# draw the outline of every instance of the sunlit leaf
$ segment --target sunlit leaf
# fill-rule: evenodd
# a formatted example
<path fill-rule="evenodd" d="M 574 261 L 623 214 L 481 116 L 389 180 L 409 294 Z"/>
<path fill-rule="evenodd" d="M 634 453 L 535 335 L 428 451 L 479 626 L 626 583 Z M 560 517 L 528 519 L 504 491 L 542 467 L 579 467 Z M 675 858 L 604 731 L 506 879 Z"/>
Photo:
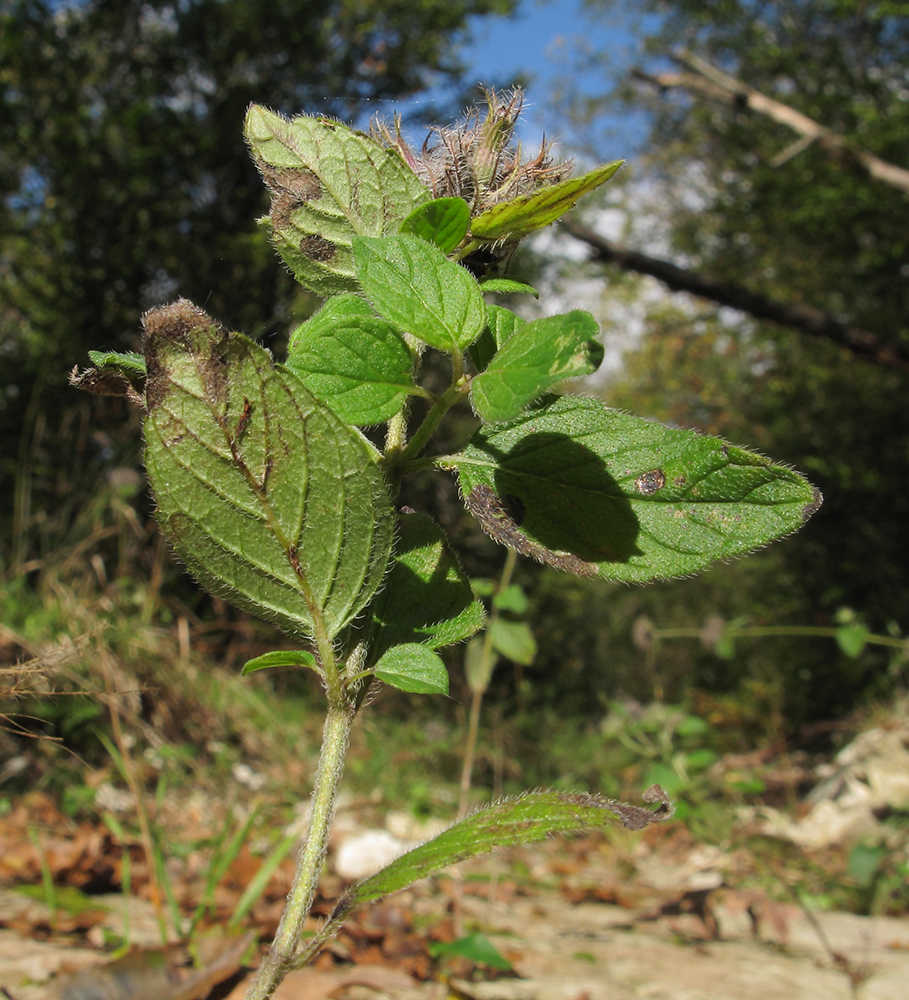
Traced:
<path fill-rule="evenodd" d="M 502 278 L 486 278 L 479 283 L 482 293 L 513 294 L 530 294 L 538 300 L 540 296 L 538 290 L 532 286 L 512 279 Z"/>
<path fill-rule="evenodd" d="M 359 296 L 343 295 L 331 298 L 320 311 L 298 327 L 291 337 L 286 364 L 316 396 L 328 403 L 343 420 L 356 426 L 368 426 L 383 422 L 401 410 L 409 394 L 414 391 L 412 356 L 400 333 L 392 326 L 377 317 Z"/>
<path fill-rule="evenodd" d="M 502 427 L 482 427 L 455 460 L 464 502 L 490 536 L 520 553 L 575 574 L 639 582 L 688 574 L 705 568 L 713 561 L 743 554 L 799 528 L 821 503 L 820 493 L 797 472 L 717 438 L 668 427 L 609 408 L 590 398 L 566 396 L 548 399 Z"/>
<path fill-rule="evenodd" d="M 425 694 L 448 694 L 448 673 L 442 660 L 429 646 L 419 643 L 411 643 L 393 647 L 385 652 L 379 660 L 375 669 L 375 676 L 386 683 L 406 692 Z"/>
<path fill-rule="evenodd" d="M 379 239 L 358 239 L 353 243 L 357 277 L 363 289 L 381 316 L 397 327 L 437 348 L 454 353 L 469 345 L 480 335 L 486 324 L 486 306 L 476 281 L 466 269 L 450 260 L 435 246 L 415 236 L 404 235 Z"/>
<path fill-rule="evenodd" d="M 244 131 L 254 160 L 271 195 L 270 223 L 276 248 L 302 285 L 324 295 L 357 289 L 351 247 L 354 236 L 378 236 L 395 231 L 414 208 L 432 196 L 397 152 L 337 121 L 304 115 L 288 119 L 259 105 L 249 107 Z"/>
<path fill-rule="evenodd" d="M 449 253 L 454 250 L 465 236 L 470 220 L 470 210 L 466 201 L 458 197 L 447 197 L 432 200 L 419 207 L 406 218 L 400 228 L 400 233 L 414 235 L 434 244 L 444 253 Z"/>
<path fill-rule="evenodd" d="M 450 942 L 435 942 L 430 944 L 430 952 L 435 957 L 451 955 L 465 958 L 474 963 L 486 965 L 491 968 L 509 972 L 513 967 L 511 963 L 507 961 L 485 935 L 478 933 L 474 933 Z"/>
<path fill-rule="evenodd" d="M 471 234 L 476 240 L 492 241 L 522 237 L 555 221 L 574 206 L 581 196 L 595 189 L 610 179 L 622 165 L 624 161 L 616 161 L 597 168 L 579 177 L 569 179 L 488 209 L 471 221 Z"/>
<path fill-rule="evenodd" d="M 381 584 L 391 547 L 393 519 L 386 486 L 369 445 L 288 371 L 274 365 L 269 353 L 241 335 L 228 333 L 194 305 L 182 300 L 146 316 L 147 405 L 145 461 L 162 529 L 195 578 L 210 591 L 296 635 L 311 635 L 315 615 L 320 615 L 329 634 L 334 635 L 365 606 Z"/>
<path fill-rule="evenodd" d="M 577 310 L 567 314 L 538 319 L 516 328 L 487 364 L 484 371 L 473 379 L 471 386 L 471 401 L 476 412 L 486 422 L 502 422 L 516 417 L 526 405 L 564 379 L 593 373 L 603 359 L 603 346 L 593 338 L 599 333 L 598 324 L 589 313 Z"/>
<path fill-rule="evenodd" d="M 606 829 L 619 824 L 635 831 L 672 816 L 672 808 L 662 789 L 653 786 L 644 795 L 645 802 L 659 803 L 654 811 L 594 795 L 545 791 L 505 800 L 479 811 L 456 823 L 440 835 L 401 856 L 376 874 L 352 886 L 340 899 L 320 939 L 330 936 L 336 926 L 357 906 L 400 890 L 421 879 L 461 861 L 484 855 L 497 848 L 538 842 L 556 833 Z"/>

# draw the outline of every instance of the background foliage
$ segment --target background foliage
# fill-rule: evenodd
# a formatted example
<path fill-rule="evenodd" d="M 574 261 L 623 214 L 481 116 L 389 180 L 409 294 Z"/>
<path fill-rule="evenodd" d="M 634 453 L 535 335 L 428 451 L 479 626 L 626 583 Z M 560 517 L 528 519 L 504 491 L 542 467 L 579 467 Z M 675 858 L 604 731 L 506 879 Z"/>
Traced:
<path fill-rule="evenodd" d="M 430 0 L 417 4 L 400 0 L 283 0 L 279 3 L 204 0 L 59 3 L 14 0 L 0 14 L 0 435 L 5 444 L 0 474 L 0 535 L 15 542 L 0 558 L 21 565 L 42 552 L 37 520 L 43 511 L 70 507 L 66 522 L 118 455 L 112 429 L 124 420 L 118 403 L 95 403 L 92 438 L 85 429 L 85 403 L 64 390 L 67 373 L 93 346 L 111 350 L 136 347 L 141 311 L 181 295 L 200 301 L 226 325 L 269 340 L 287 328 L 291 311 L 307 311 L 290 277 L 275 262 L 264 231 L 254 221 L 266 208 L 265 194 L 240 138 L 245 109 L 253 99 L 289 114 L 305 108 L 327 115 L 362 115 L 362 100 L 407 96 L 439 82 L 459 83 L 456 40 L 471 16 L 509 11 L 513 0 Z M 121 460 L 135 465 L 137 440 L 134 430 Z"/>
<path fill-rule="evenodd" d="M 717 569 L 692 583 L 659 585 L 644 592 L 622 595 L 604 612 L 621 620 L 642 612 L 663 625 L 699 624 L 712 612 L 729 619 L 744 615 L 757 622 L 829 624 L 840 606 L 852 607 L 877 631 L 905 629 L 909 578 L 903 552 L 909 550 L 907 494 L 898 486 L 909 478 L 905 372 L 861 361 L 841 348 L 687 296 L 654 299 L 643 284 L 614 268 L 591 265 L 588 272 L 609 281 L 613 300 L 631 296 L 653 303 L 624 317 L 641 324 L 642 338 L 605 394 L 610 403 L 749 444 L 803 468 L 823 490 L 826 502 L 811 528 L 753 560 Z M 606 129 L 618 106 L 651 122 L 643 154 L 626 170 L 624 200 L 612 199 L 626 217 L 625 242 L 690 269 L 790 303 L 804 303 L 874 333 L 885 345 L 909 344 L 909 205 L 904 192 L 872 179 L 848 154 L 834 159 L 816 143 L 785 156 L 798 134 L 743 106 L 630 78 L 616 81 L 598 98 L 582 99 L 566 80 L 561 106 L 587 151 L 600 159 L 616 155 L 622 137 Z M 904 138 L 909 128 L 909 21 L 905 4 L 824 0 L 715 0 L 699 2 L 652 0 L 640 5 L 639 69 L 651 77 L 680 67 L 668 58 L 683 49 L 890 162 L 906 167 Z M 689 649 L 679 667 L 689 683 L 715 692 L 749 678 L 775 686 L 792 720 L 848 712 L 862 692 L 883 692 L 892 679 L 886 654 L 849 661 L 830 644 L 777 641 L 739 647 L 732 665 Z M 595 642 L 579 612 L 565 629 L 571 649 Z M 624 5 L 610 0 L 589 0 L 589 15 L 600 20 Z M 608 54 L 590 53 L 589 60 L 609 75 Z M 621 640 L 620 662 L 630 663 L 631 638 Z M 671 674 L 675 657 L 665 649 L 659 660 Z"/>

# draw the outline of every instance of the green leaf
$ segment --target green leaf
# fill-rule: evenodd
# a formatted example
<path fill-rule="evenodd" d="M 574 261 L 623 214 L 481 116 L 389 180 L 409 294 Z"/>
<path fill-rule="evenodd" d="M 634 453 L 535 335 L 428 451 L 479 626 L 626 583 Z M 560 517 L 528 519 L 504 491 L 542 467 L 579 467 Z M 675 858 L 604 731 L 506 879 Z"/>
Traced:
<path fill-rule="evenodd" d="M 354 243 L 357 279 L 380 315 L 397 327 L 442 350 L 455 353 L 472 343 L 486 326 L 486 306 L 476 282 L 466 269 L 450 260 L 435 246 L 415 236 L 402 235 L 377 239 L 358 238 Z"/>
<path fill-rule="evenodd" d="M 301 284 L 324 296 L 357 289 L 351 246 L 354 236 L 379 236 L 395 231 L 416 206 L 432 197 L 397 151 L 387 149 L 373 139 L 334 120 L 303 116 L 288 119 L 259 105 L 249 107 L 244 130 L 254 160 L 271 195 L 270 223 L 276 248 Z"/>
<path fill-rule="evenodd" d="M 549 398 L 505 426 L 479 429 L 466 449 L 450 463 L 457 467 L 464 503 L 490 536 L 520 553 L 575 574 L 638 582 L 684 575 L 704 569 L 713 561 L 743 554 L 799 528 L 821 504 L 820 493 L 798 473 L 719 439 L 668 427 L 609 408 L 592 399 L 568 396 Z"/>
<path fill-rule="evenodd" d="M 498 610 L 511 612 L 518 615 L 523 615 L 527 611 L 529 604 L 528 599 L 522 587 L 517 584 L 511 584 L 493 598 L 493 604 Z"/>
<path fill-rule="evenodd" d="M 315 616 L 320 616 L 332 637 L 368 603 L 380 585 L 391 550 L 393 521 L 388 493 L 371 447 L 357 431 L 345 424 L 289 371 L 275 366 L 268 352 L 241 335 L 228 333 L 196 306 L 183 300 L 146 316 L 147 405 L 145 461 L 162 529 L 191 573 L 206 589 L 296 635 L 311 635 Z"/>
<path fill-rule="evenodd" d="M 241 669 L 241 675 L 245 675 L 258 670 L 276 667 L 297 666 L 315 669 L 317 665 L 316 658 L 312 652 L 304 650 L 280 650 L 266 653 L 247 661 Z"/>
<path fill-rule="evenodd" d="M 317 314 L 299 326 L 291 337 L 286 366 L 298 376 L 312 393 L 325 401 L 345 422 L 359 426 L 368 426 L 383 422 L 401 410 L 409 394 L 415 390 L 412 374 L 413 358 L 399 331 L 374 315 L 368 305 L 359 296 L 343 295 L 329 300 Z"/>
<path fill-rule="evenodd" d="M 469 349 L 470 357 L 479 372 L 483 372 L 500 347 L 519 329 L 526 325 L 526 321 L 510 310 L 497 305 L 487 305 L 487 325 L 480 337 Z"/>
<path fill-rule="evenodd" d="M 540 295 L 537 289 L 530 285 L 512 279 L 500 278 L 488 278 L 480 282 L 480 288 L 483 293 L 514 294 L 532 294 L 534 298 L 539 299 Z"/>
<path fill-rule="evenodd" d="M 853 659 L 858 658 L 864 650 L 870 633 L 868 629 L 860 623 L 852 623 L 837 627 L 835 635 L 837 644 L 843 653 Z"/>
<path fill-rule="evenodd" d="M 466 200 L 456 197 L 446 197 L 433 200 L 419 207 L 406 218 L 399 229 L 402 234 L 414 235 L 435 245 L 445 254 L 452 252 L 460 243 L 466 235 L 470 220 L 470 210 Z"/>
<path fill-rule="evenodd" d="M 319 936 L 324 940 L 355 907 L 393 893 L 458 862 L 486 854 L 497 848 L 539 842 L 556 833 L 606 829 L 617 824 L 636 831 L 672 816 L 672 808 L 661 789 L 651 787 L 644 795 L 645 802 L 660 802 L 659 807 L 654 811 L 594 795 L 546 791 L 530 793 L 517 798 L 503 800 L 456 823 L 440 835 L 401 856 L 376 874 L 352 886 L 340 899 L 325 930 Z"/>
<path fill-rule="evenodd" d="M 537 651 L 537 644 L 529 625 L 525 622 L 515 622 L 500 618 L 496 618 L 490 626 L 493 647 L 504 657 L 522 665 L 530 665 L 535 658 Z"/>
<path fill-rule="evenodd" d="M 449 943 L 435 942 L 430 944 L 430 953 L 435 957 L 449 955 L 463 957 L 476 964 L 481 964 L 503 971 L 510 971 L 514 968 L 501 954 L 485 935 L 478 933 L 473 933 Z"/>
<path fill-rule="evenodd" d="M 88 355 L 95 367 L 79 372 L 77 368 L 70 373 L 69 383 L 74 387 L 100 395 L 125 396 L 132 402 L 141 406 L 145 403 L 144 395 L 146 376 L 146 368 L 143 356 L 134 352 L 109 352 L 89 351 Z"/>
<path fill-rule="evenodd" d="M 620 160 L 599 167 L 580 177 L 572 178 L 504 203 L 497 204 L 471 220 L 471 234 L 474 239 L 491 242 L 508 239 L 518 239 L 536 230 L 549 225 L 574 206 L 581 196 L 595 189 L 610 179 L 625 162 Z"/>
<path fill-rule="evenodd" d="M 474 694 L 483 694 L 487 690 L 494 670 L 499 658 L 498 654 L 490 648 L 488 654 L 484 637 L 478 636 L 470 640 L 465 647 L 464 662 L 465 673 L 469 689 Z"/>
<path fill-rule="evenodd" d="M 396 550 L 386 584 L 371 605 L 372 621 L 368 640 L 371 658 L 376 658 L 391 647 L 420 641 L 433 649 L 465 640 L 482 628 L 485 620 L 483 604 L 475 599 L 470 586 L 448 546 L 443 531 L 428 517 L 417 512 L 399 516 Z"/>
<path fill-rule="evenodd" d="M 872 886 L 879 871 L 888 854 L 888 848 L 883 845 L 872 845 L 859 843 L 850 851 L 847 862 L 847 874 L 858 882 L 859 886 L 866 889 Z"/>
<path fill-rule="evenodd" d="M 594 372 L 602 361 L 604 351 L 602 345 L 593 339 L 599 332 L 598 324 L 589 313 L 577 310 L 566 314 L 539 319 L 521 326 L 503 344 L 482 373 L 476 376 L 471 383 L 471 400 L 476 413 L 486 422 L 502 422 L 516 417 L 526 405 L 564 379 Z"/>
<path fill-rule="evenodd" d="M 447 694 L 449 686 L 447 670 L 439 655 L 426 645 L 419 643 L 410 643 L 392 647 L 383 654 L 375 667 L 375 676 L 386 683 L 406 692 L 425 694 Z"/>
<path fill-rule="evenodd" d="M 144 356 L 136 352 L 110 352 L 89 351 L 88 355 L 93 364 L 100 369 L 111 369 L 120 371 L 131 377 L 144 379 L 146 375 L 146 368 Z"/>

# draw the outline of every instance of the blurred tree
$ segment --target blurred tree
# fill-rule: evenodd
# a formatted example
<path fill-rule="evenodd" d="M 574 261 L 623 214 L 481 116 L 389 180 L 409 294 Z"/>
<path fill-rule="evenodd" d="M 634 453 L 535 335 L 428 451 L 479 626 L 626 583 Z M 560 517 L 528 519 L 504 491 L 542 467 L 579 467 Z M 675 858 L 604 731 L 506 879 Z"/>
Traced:
<path fill-rule="evenodd" d="M 841 604 L 859 609 L 876 630 L 895 622 L 909 630 L 909 494 L 909 418 L 905 404 L 909 342 L 909 207 L 905 187 L 909 125 L 909 4 L 869 0 L 646 0 L 634 6 L 643 18 L 640 67 L 631 79 L 618 81 L 602 99 L 572 100 L 566 108 L 590 151 L 601 157 L 615 155 L 615 144 L 597 150 L 597 120 L 622 102 L 630 112 L 650 114 L 651 134 L 625 188 L 628 244 L 658 259 L 674 258 L 679 275 L 709 279 L 694 293 L 711 298 L 711 287 L 732 286 L 796 311 L 809 311 L 874 339 L 875 365 L 858 359 L 863 353 L 802 332 L 781 313 L 776 326 L 742 300 L 735 315 L 698 298 L 654 306 L 646 315 L 643 343 L 609 391 L 610 402 L 721 434 L 791 460 L 820 484 L 827 501 L 809 529 L 761 558 L 711 572 L 701 582 L 706 614 L 715 600 L 729 617 L 743 613 L 802 623 L 826 622 Z M 844 710 L 887 664 L 867 657 L 851 673 L 831 648 L 798 646 L 782 655 L 788 697 L 810 715 Z M 647 592 L 665 623 L 682 624 L 672 584 Z M 618 253 L 607 266 L 614 280 L 622 268 L 647 271 L 633 255 Z M 592 17 L 606 17 L 622 0 L 587 0 Z"/>
<path fill-rule="evenodd" d="M 263 187 L 240 140 L 245 109 L 252 99 L 289 114 L 305 111 L 347 117 L 362 112 L 361 100 L 412 96 L 431 84 L 460 82 L 457 43 L 473 16 L 510 13 L 515 0 L 217 0 L 81 0 L 10 0 L 0 8 L 0 439 L 4 443 L 0 474 L 0 534 L 14 537 L 20 564 L 29 548 L 29 526 L 41 504 L 53 505 L 55 491 L 74 496 L 74 454 L 91 480 L 99 472 L 79 435 L 58 434 L 66 413 L 68 426 L 83 400 L 63 390 L 68 369 L 84 361 L 87 347 L 135 348 L 141 311 L 181 294 L 194 299 L 227 324 L 255 336 L 270 335 L 285 324 L 296 286 L 279 265 L 254 219 L 266 209 Z"/>

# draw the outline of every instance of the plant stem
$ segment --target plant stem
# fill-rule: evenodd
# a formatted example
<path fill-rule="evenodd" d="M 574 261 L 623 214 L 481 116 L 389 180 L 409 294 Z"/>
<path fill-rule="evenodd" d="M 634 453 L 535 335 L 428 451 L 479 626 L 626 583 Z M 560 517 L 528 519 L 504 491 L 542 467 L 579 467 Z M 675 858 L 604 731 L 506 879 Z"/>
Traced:
<path fill-rule="evenodd" d="M 329 707 L 324 728 L 322 748 L 314 785 L 309 829 L 300 851 L 293 885 L 273 942 L 247 995 L 246 1000 L 268 1000 L 292 968 L 304 924 L 312 907 L 326 850 L 338 785 L 342 774 L 350 729 L 356 710 L 343 698 L 336 700 L 329 697 Z"/>
<path fill-rule="evenodd" d="M 460 782 L 460 794 L 458 818 L 462 819 L 467 815 L 469 804 L 469 796 L 472 780 L 472 772 L 475 759 L 480 715 L 483 699 L 493 670 L 489 667 L 487 683 L 472 692 L 468 734 Z M 517 553 L 512 549 L 508 549 L 504 566 L 493 595 L 490 618 L 483 636 L 481 659 L 484 666 L 489 664 L 493 656 L 492 635 L 492 626 L 499 617 L 499 612 L 494 600 L 510 586 L 516 565 Z"/>

